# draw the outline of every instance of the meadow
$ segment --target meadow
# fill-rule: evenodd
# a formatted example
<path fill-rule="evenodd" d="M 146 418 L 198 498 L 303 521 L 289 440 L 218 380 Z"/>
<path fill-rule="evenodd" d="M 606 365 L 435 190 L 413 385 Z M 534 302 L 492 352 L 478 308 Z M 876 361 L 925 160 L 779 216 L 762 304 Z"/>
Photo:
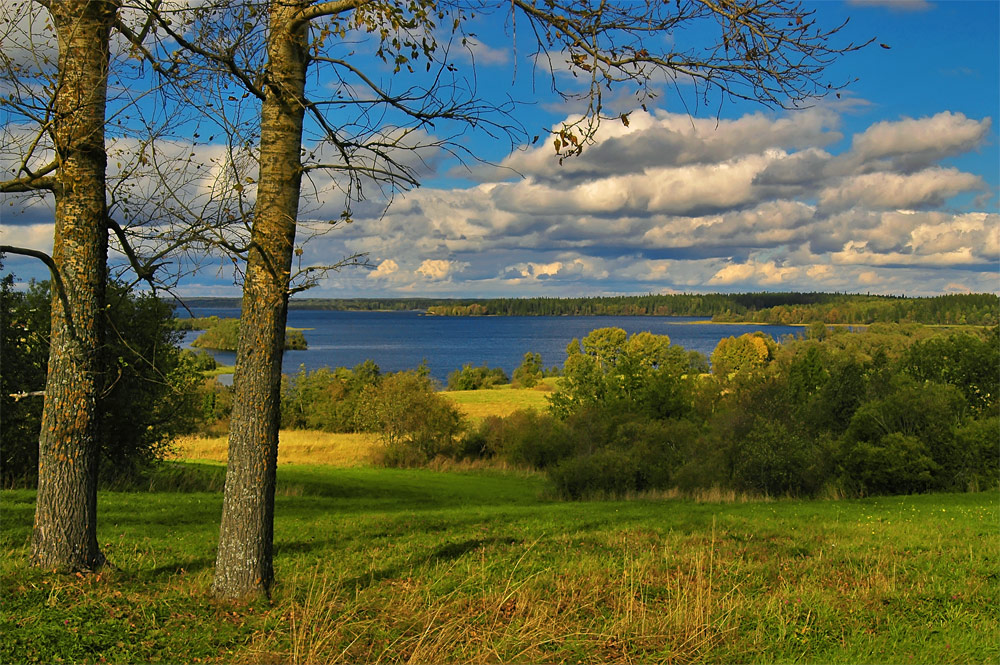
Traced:
<path fill-rule="evenodd" d="M 1 493 L 0 662 L 379 663 L 463 662 L 754 663 L 982 663 L 1000 661 L 999 500 L 998 493 L 920 495 L 829 501 L 758 498 L 713 492 L 685 498 L 674 493 L 648 494 L 629 501 L 553 501 L 547 479 L 539 473 L 484 468 L 384 469 L 370 465 L 379 441 L 368 435 L 283 430 L 280 445 L 275 532 L 276 585 L 270 601 L 218 602 L 209 594 L 221 509 L 226 439 L 188 437 L 177 440 L 174 456 L 140 488 L 100 493 L 98 537 L 110 565 L 94 576 L 62 576 L 28 566 L 34 491 L 12 489 Z M 531 404 L 546 392 L 506 389 L 444 394 L 479 411 L 478 418 Z"/>
<path fill-rule="evenodd" d="M 1000 659 L 998 493 L 927 495 L 837 501 L 765 500 L 730 503 L 653 498 L 624 502 L 553 502 L 545 499 L 545 480 L 532 474 L 285 465 L 280 467 L 275 530 L 277 583 L 271 601 L 240 604 L 215 601 L 209 593 L 221 505 L 222 466 L 187 462 L 164 470 L 166 490 L 101 493 L 99 539 L 111 565 L 93 576 L 59 576 L 27 566 L 34 492 L 26 490 L 3 491 L 0 662 L 233 662 L 237 663 L 420 662 L 731 662 L 952 663 L 995 662 Z"/>

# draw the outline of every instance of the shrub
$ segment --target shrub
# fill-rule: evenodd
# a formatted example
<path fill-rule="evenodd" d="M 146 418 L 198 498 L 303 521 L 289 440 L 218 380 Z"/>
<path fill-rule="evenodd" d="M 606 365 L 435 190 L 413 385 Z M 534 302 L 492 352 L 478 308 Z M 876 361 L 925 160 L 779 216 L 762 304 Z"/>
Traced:
<path fill-rule="evenodd" d="M 193 362 L 181 353 L 177 345 L 181 334 L 172 327 L 172 306 L 151 295 L 132 292 L 124 285 L 110 281 L 107 286 L 107 310 L 103 320 L 104 342 L 100 355 L 104 388 L 99 406 L 101 429 L 99 472 L 103 481 L 133 475 L 164 455 L 174 433 L 192 431 L 202 412 L 198 390 L 204 380 Z M 48 282 L 33 283 L 25 294 L 12 292 L 12 277 L 6 277 L 2 286 L 3 369 L 2 376 L 2 475 L 6 481 L 22 480 L 31 482 L 37 475 L 38 438 L 43 400 L 37 396 L 14 401 L 10 394 L 43 390 L 48 357 L 50 294 Z"/>
<path fill-rule="evenodd" d="M 550 469 L 548 474 L 560 496 L 572 500 L 618 496 L 637 491 L 640 463 L 624 450 L 605 449 L 591 454 L 564 459 Z"/>
<path fill-rule="evenodd" d="M 815 494 L 821 487 L 825 479 L 821 471 L 821 462 L 817 458 L 816 449 L 811 443 L 780 421 L 765 417 L 757 417 L 748 432 L 730 445 L 729 458 L 733 484 L 736 489 L 774 496 L 789 494 L 798 496 Z"/>
<path fill-rule="evenodd" d="M 417 370 L 386 375 L 376 384 L 369 384 L 362 390 L 357 403 L 356 419 L 360 426 L 379 435 L 384 447 L 386 463 L 412 465 L 427 462 L 439 455 L 455 455 L 455 437 L 461 429 L 461 417 L 451 402 L 437 393 L 426 374 Z"/>
<path fill-rule="evenodd" d="M 316 429 L 332 432 L 358 432 L 357 411 L 358 399 L 364 389 L 379 382 L 381 375 L 379 367 L 369 359 L 352 369 L 340 368 L 333 370 L 322 368 L 308 373 L 302 365 L 295 377 L 282 376 L 281 419 L 282 427 L 292 429 Z"/>
<path fill-rule="evenodd" d="M 939 468 L 930 455 L 927 446 L 917 437 L 899 432 L 891 432 L 874 443 L 861 441 L 847 447 L 843 458 L 844 480 L 845 485 L 854 488 L 860 495 L 885 494 L 906 494 L 927 491 L 932 487 Z"/>
<path fill-rule="evenodd" d="M 182 359 L 198 372 L 205 372 L 215 370 L 218 366 L 216 359 L 208 351 L 193 351 L 189 349 L 185 349 L 180 352 Z"/>
<path fill-rule="evenodd" d="M 966 404 L 961 392 L 953 386 L 928 382 L 918 383 L 904 375 L 897 375 L 890 380 L 884 396 L 861 405 L 855 412 L 845 434 L 847 443 L 865 442 L 877 446 L 888 434 L 900 434 L 917 439 L 935 464 L 936 484 L 940 487 L 950 486 L 962 461 L 953 436 L 953 430 L 961 421 Z"/>
<path fill-rule="evenodd" d="M 966 422 L 955 428 L 954 437 L 956 454 L 953 488 L 961 490 L 978 490 L 997 487 L 1000 481 L 1000 416 L 993 416 Z"/>
<path fill-rule="evenodd" d="M 456 451 L 456 455 L 467 459 L 480 458 L 500 458 L 512 465 L 543 469 L 573 454 L 576 447 L 567 426 L 550 415 L 529 410 L 518 410 L 505 417 L 491 416 L 486 418 L 464 436 Z"/>
<path fill-rule="evenodd" d="M 515 385 L 525 388 L 531 388 L 538 384 L 543 377 L 544 371 L 541 355 L 537 353 L 527 352 L 524 356 L 521 364 L 514 370 L 513 377 L 513 381 Z"/>
<path fill-rule="evenodd" d="M 510 382 L 506 374 L 501 368 L 490 368 L 485 364 L 479 368 L 469 364 L 465 364 L 461 369 L 451 372 L 448 377 L 447 389 L 452 391 L 459 390 L 475 390 L 491 388 L 497 385 L 503 385 Z"/>

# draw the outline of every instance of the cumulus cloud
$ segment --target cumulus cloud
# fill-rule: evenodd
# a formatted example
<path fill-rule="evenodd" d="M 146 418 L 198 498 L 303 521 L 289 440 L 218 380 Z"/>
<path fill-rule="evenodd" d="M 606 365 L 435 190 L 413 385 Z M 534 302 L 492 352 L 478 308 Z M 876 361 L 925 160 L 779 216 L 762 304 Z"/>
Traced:
<path fill-rule="evenodd" d="M 435 281 L 440 281 L 448 279 L 453 273 L 460 272 L 469 265 L 467 263 L 436 259 L 428 259 L 423 261 L 417 269 L 416 273 L 428 280 Z"/>
<path fill-rule="evenodd" d="M 377 198 L 353 206 L 354 223 L 310 241 L 307 258 L 328 263 L 328 257 L 367 253 L 377 268 L 368 272 L 346 270 L 330 277 L 313 294 L 434 293 L 444 295 L 567 295 L 704 290 L 783 289 L 930 293 L 962 289 L 995 291 L 1000 249 L 1000 215 L 972 197 L 991 193 L 984 177 L 944 161 L 981 148 L 988 142 L 992 121 L 949 112 L 874 124 L 844 138 L 838 117 L 828 109 L 781 115 L 753 114 L 730 120 L 702 120 L 661 112 L 634 111 L 629 125 L 606 121 L 593 147 L 560 166 L 550 145 L 517 152 L 504 161 L 510 169 L 482 169 L 473 186 L 424 188 L 398 195 L 389 205 Z M 227 158 L 217 146 L 191 148 L 207 166 L 183 190 L 192 200 L 209 199 L 224 180 Z M 317 172 L 311 181 L 320 195 L 303 202 L 306 220 L 339 219 L 344 198 L 322 194 L 336 188 L 334 180 Z M 25 209 L 6 229 L 20 227 L 24 243 L 51 242 L 51 225 L 27 228 L 51 212 Z M 181 154 L 190 147 L 180 144 L 169 149 Z M 252 203 L 252 187 L 244 195 Z"/>
<path fill-rule="evenodd" d="M 709 280 L 709 284 L 728 285 L 739 283 L 753 283 L 763 285 L 775 285 L 780 284 L 791 278 L 798 276 L 800 269 L 795 267 L 778 265 L 773 261 L 764 262 L 751 261 L 741 264 L 729 264 L 722 268 Z"/>
<path fill-rule="evenodd" d="M 559 167 L 550 146 L 515 153 L 505 163 L 523 174 L 513 179 L 507 170 L 480 171 L 481 184 L 462 189 L 429 189 L 412 191 L 376 219 L 362 220 L 343 242 L 353 251 L 370 251 L 419 268 L 412 273 L 416 279 L 494 294 L 628 292 L 693 288 L 872 289 L 871 274 L 877 267 L 881 285 L 896 292 L 943 287 L 956 279 L 935 276 L 935 270 L 960 268 L 972 274 L 968 282 L 990 289 L 989 264 L 997 260 L 997 214 L 945 208 L 956 196 L 987 191 L 983 177 L 938 162 L 983 145 L 990 122 L 951 113 L 874 125 L 856 133 L 839 154 L 828 147 L 839 138 L 837 118 L 827 111 L 779 116 L 756 114 L 729 121 L 705 123 L 674 114 L 635 112 L 629 126 L 607 122 L 594 147 Z M 922 271 L 919 283 L 898 276 Z"/>
<path fill-rule="evenodd" d="M 368 273 L 367 278 L 372 279 L 385 279 L 398 272 L 399 268 L 397 262 L 391 259 L 386 259 L 380 263 L 372 272 Z"/>
<path fill-rule="evenodd" d="M 990 129 L 991 119 L 976 120 L 967 118 L 961 113 L 942 112 L 931 117 L 918 119 L 906 118 L 895 122 L 883 121 L 875 124 L 853 138 L 851 152 L 861 161 L 890 157 L 903 158 L 904 162 L 911 163 L 917 162 L 929 164 L 951 155 L 967 152 L 980 144 Z"/>

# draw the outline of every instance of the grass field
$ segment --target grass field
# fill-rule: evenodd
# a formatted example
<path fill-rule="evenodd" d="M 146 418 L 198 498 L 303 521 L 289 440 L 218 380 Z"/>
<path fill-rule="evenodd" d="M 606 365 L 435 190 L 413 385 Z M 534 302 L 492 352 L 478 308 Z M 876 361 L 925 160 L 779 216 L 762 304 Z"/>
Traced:
<path fill-rule="evenodd" d="M 517 410 L 531 410 L 542 411 L 548 408 L 547 396 L 555 389 L 558 377 L 550 377 L 545 379 L 536 387 L 529 389 L 512 388 L 509 384 L 488 389 L 469 391 L 445 391 L 441 394 L 455 403 L 459 410 L 472 421 L 478 421 L 491 415 L 506 416 Z"/>
<path fill-rule="evenodd" d="M 27 566 L 34 492 L 18 489 L 2 492 L 0 662 L 155 662 L 314 663 L 343 662 L 983 663 L 1000 661 L 998 493 L 879 498 L 833 502 L 786 500 L 733 504 L 666 501 L 563 503 L 543 501 L 544 479 L 530 475 L 285 465 L 280 468 L 275 530 L 277 583 L 272 600 L 241 604 L 215 601 L 208 595 L 221 509 L 221 466 L 176 464 L 173 478 L 186 477 L 185 492 L 101 493 L 99 539 L 112 565 L 94 577 L 57 576 Z"/>
<path fill-rule="evenodd" d="M 375 435 L 364 433 L 334 433 L 306 430 L 282 430 L 279 435 L 278 465 L 329 465 L 341 467 L 357 467 L 371 464 L 378 441 Z M 177 438 L 174 442 L 172 458 L 179 460 L 226 463 L 228 446 L 227 436 L 208 437 L 192 435 Z"/>

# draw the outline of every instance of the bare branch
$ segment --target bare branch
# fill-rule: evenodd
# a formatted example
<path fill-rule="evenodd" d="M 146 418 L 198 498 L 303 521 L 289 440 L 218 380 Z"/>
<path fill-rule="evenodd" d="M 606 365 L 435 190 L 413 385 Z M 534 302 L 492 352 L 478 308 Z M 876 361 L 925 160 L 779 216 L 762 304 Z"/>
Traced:
<path fill-rule="evenodd" d="M 47 266 L 49 270 L 63 306 L 67 322 L 67 326 L 71 335 L 75 336 L 75 329 L 73 324 L 72 313 L 64 283 L 58 267 L 52 257 L 46 253 L 37 250 L 7 245 L 0 245 L 0 253 L 5 253 L 21 255 L 35 258 L 43 262 Z"/>

